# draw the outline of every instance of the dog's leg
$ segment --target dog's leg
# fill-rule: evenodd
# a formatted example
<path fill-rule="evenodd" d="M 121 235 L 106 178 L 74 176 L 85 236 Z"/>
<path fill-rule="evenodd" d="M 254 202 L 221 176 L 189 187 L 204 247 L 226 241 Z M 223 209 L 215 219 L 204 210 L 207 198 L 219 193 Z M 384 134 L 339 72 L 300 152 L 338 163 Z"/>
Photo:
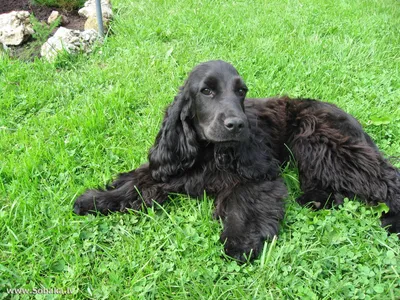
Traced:
<path fill-rule="evenodd" d="M 74 212 L 79 215 L 85 215 L 89 213 L 94 213 L 98 212 L 102 214 L 106 214 L 117 211 L 122 212 L 126 211 L 127 209 L 140 210 L 142 206 L 151 206 L 154 201 L 160 203 L 167 199 L 168 192 L 168 188 L 166 184 L 157 182 L 152 178 L 148 165 L 146 164 L 128 173 L 121 174 L 118 179 L 104 190 L 88 190 L 76 200 L 73 208 Z"/>
<path fill-rule="evenodd" d="M 304 194 L 296 200 L 302 205 L 310 203 L 312 208 L 317 209 L 339 204 L 343 201 L 344 196 L 350 199 L 356 197 L 365 201 L 370 204 L 375 205 L 382 202 L 386 203 L 389 208 L 389 213 L 382 216 L 382 226 L 387 227 L 390 232 L 400 232 L 400 172 L 386 160 L 373 144 L 355 141 L 340 145 L 330 144 L 322 139 L 317 143 L 311 143 L 312 139 L 308 138 L 291 146 L 298 162 L 300 182 Z"/>
<path fill-rule="evenodd" d="M 224 229 L 220 238 L 221 242 L 225 244 L 225 252 L 230 256 L 241 261 L 245 261 L 248 258 L 252 259 L 258 256 L 263 246 L 264 240 L 272 238 L 278 234 L 279 222 L 284 217 L 284 208 L 283 199 L 287 196 L 287 191 L 281 179 L 273 181 L 267 181 L 255 183 L 248 183 L 239 185 L 228 191 L 224 191 L 217 195 L 217 206 L 219 211 L 217 213 L 223 221 Z"/>
<path fill-rule="evenodd" d="M 382 227 L 386 227 L 390 233 L 396 233 L 400 236 L 400 171 L 391 165 L 385 160 L 382 165 L 383 165 L 383 180 L 385 181 L 387 188 L 387 196 L 385 202 L 389 208 L 389 213 L 384 213 L 381 217 L 381 221 Z"/>
<path fill-rule="evenodd" d="M 400 238 L 400 212 L 395 213 L 392 211 L 387 212 L 389 213 L 383 213 L 381 217 L 381 221 L 382 227 L 383 227 L 387 228 L 388 232 L 393 233 L 397 233 L 399 236 Z"/>

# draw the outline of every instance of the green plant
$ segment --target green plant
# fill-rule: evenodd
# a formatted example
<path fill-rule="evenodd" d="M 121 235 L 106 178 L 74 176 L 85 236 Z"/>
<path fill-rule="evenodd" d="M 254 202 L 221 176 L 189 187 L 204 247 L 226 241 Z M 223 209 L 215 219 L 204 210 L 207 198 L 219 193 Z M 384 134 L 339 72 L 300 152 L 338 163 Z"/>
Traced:
<path fill-rule="evenodd" d="M 83 6 L 85 2 L 84 0 L 31 0 L 33 4 L 47 6 L 54 7 L 58 7 L 62 9 L 67 11 L 71 11 L 79 8 Z"/>
<path fill-rule="evenodd" d="M 30 21 L 32 25 L 34 32 L 32 35 L 32 41 L 26 47 L 20 48 L 18 53 L 17 53 L 12 56 L 16 56 L 20 59 L 25 60 L 31 60 L 38 56 L 40 52 L 41 47 L 47 40 L 49 36 L 59 24 L 60 20 L 60 16 L 56 21 L 49 25 L 45 23 L 38 21 L 32 14 L 30 17 Z"/>
<path fill-rule="evenodd" d="M 47 40 L 49 36 L 54 30 L 54 29 L 58 27 L 60 23 L 61 17 L 59 17 L 53 22 L 49 25 L 43 22 L 38 21 L 33 15 L 30 15 L 30 20 L 34 30 L 34 32 L 32 36 L 34 40 L 41 44 Z"/>

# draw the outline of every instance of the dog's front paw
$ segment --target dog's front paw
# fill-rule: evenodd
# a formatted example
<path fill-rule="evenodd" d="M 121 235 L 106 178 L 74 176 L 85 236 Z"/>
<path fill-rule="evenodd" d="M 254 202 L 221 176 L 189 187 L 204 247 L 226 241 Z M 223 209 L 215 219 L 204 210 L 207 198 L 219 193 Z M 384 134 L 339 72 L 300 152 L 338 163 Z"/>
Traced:
<path fill-rule="evenodd" d="M 113 191 L 87 190 L 86 192 L 77 198 L 73 206 L 73 210 L 75 214 L 79 215 L 83 215 L 100 213 L 106 215 L 111 212 L 124 211 L 127 207 L 126 203 L 119 198 L 114 195 Z"/>
<path fill-rule="evenodd" d="M 74 204 L 73 209 L 74 213 L 79 215 L 83 215 L 100 213 L 106 215 L 112 212 L 127 212 L 128 209 L 137 210 L 141 210 L 143 202 L 137 191 L 132 189 L 128 189 L 129 187 L 125 189 L 119 188 L 120 189 L 98 190 L 88 190 L 83 194 L 77 198 Z"/>
<path fill-rule="evenodd" d="M 73 206 L 73 212 L 78 215 L 86 215 L 90 212 L 95 211 L 95 197 L 93 191 L 89 190 L 77 198 Z"/>
<path fill-rule="evenodd" d="M 246 262 L 246 261 L 255 259 L 259 254 L 262 249 L 263 245 L 263 240 L 259 238 L 239 237 L 226 236 L 223 232 L 220 238 L 220 242 L 224 243 L 224 250 L 227 255 L 241 262 Z"/>
<path fill-rule="evenodd" d="M 93 190 L 89 190 L 77 198 L 73 206 L 73 212 L 78 215 L 86 215 L 90 213 L 94 214 L 95 212 L 100 210 L 97 207 L 99 195 L 98 191 Z"/>

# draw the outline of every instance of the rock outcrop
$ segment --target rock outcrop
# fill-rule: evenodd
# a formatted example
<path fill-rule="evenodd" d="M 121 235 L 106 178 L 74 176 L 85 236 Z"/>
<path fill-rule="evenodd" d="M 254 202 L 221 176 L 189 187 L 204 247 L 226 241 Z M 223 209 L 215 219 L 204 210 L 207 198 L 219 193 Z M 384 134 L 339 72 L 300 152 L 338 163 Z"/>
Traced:
<path fill-rule="evenodd" d="M 84 7 L 79 10 L 79 15 L 86 17 L 87 19 L 84 26 L 84 31 L 68 29 L 64 27 L 59 27 L 55 34 L 51 37 L 42 45 L 40 55 L 49 61 L 54 61 L 55 57 L 61 52 L 65 51 L 70 54 L 83 52 L 86 53 L 91 52 L 96 42 L 102 42 L 101 34 L 98 33 L 96 2 L 95 0 L 89 0 L 85 2 Z M 27 11 L 14 11 L 12 12 L 0 15 L 0 54 L 3 55 L 8 52 L 8 46 L 17 46 L 29 39 L 34 32 L 33 27 L 30 21 L 30 13 Z M 107 31 L 113 14 L 110 0 L 101 0 L 103 22 L 104 30 Z M 47 22 L 50 25 L 59 20 L 59 25 L 63 26 L 69 23 L 68 18 L 57 11 L 52 11 L 51 15 L 48 17 Z"/>
<path fill-rule="evenodd" d="M 93 29 L 97 31 L 98 31 L 98 21 L 96 17 L 88 17 L 84 25 L 84 29 L 86 30 Z M 109 28 L 110 21 L 111 20 L 107 19 L 103 18 L 103 24 L 104 30 L 106 33 L 108 26 Z"/>
<path fill-rule="evenodd" d="M 94 0 L 90 0 L 86 1 L 83 8 L 82 8 L 78 11 L 79 15 L 84 16 L 87 18 L 92 17 L 96 18 L 96 1 Z M 113 16 L 111 4 L 109 0 L 101 0 L 101 4 L 102 12 L 103 19 L 106 19 L 111 20 Z"/>
<path fill-rule="evenodd" d="M 12 12 L 0 15 L 0 43 L 7 45 L 12 45 L 14 46 L 19 45 L 28 39 L 34 32 L 29 18 L 31 14 L 27 11 L 12 11 Z"/>
<path fill-rule="evenodd" d="M 54 61 L 55 58 L 60 52 L 65 51 L 69 53 L 76 53 L 81 52 L 88 53 L 92 51 L 94 45 L 99 39 L 98 32 L 94 30 L 87 30 L 83 31 L 75 30 L 68 29 L 64 27 L 60 27 L 56 32 L 53 37 L 49 38 L 47 42 L 41 46 L 41 56 L 46 58 L 49 61 Z"/>

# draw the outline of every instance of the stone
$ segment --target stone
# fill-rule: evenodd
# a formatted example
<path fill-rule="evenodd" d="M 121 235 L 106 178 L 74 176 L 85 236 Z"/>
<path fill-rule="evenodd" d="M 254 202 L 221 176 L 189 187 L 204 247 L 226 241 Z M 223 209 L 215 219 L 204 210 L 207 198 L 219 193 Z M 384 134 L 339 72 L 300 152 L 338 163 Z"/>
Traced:
<path fill-rule="evenodd" d="M 60 13 L 57 11 L 52 11 L 49 17 L 48 18 L 47 23 L 49 24 L 53 23 L 60 17 Z"/>
<path fill-rule="evenodd" d="M 70 23 L 69 19 L 64 15 L 61 15 L 61 25 L 66 25 Z"/>
<path fill-rule="evenodd" d="M 93 30 L 87 30 L 83 31 L 75 30 L 68 29 L 64 27 L 60 27 L 55 33 L 54 36 L 50 37 L 47 42 L 42 45 L 41 50 L 41 56 L 46 58 L 48 61 L 52 62 L 60 52 L 65 51 L 72 54 L 84 52 L 85 53 L 90 53 L 95 45 L 96 41 L 101 41 L 97 31 Z"/>
<path fill-rule="evenodd" d="M 83 16 L 87 18 L 93 17 L 96 18 L 96 1 L 94 0 L 90 0 L 86 1 L 83 8 L 82 8 L 78 11 L 79 15 Z M 111 20 L 113 16 L 110 0 L 101 0 L 101 4 L 102 12 L 103 19 Z"/>
<path fill-rule="evenodd" d="M 98 26 L 97 17 L 88 17 L 84 25 L 84 29 L 86 30 L 93 29 L 97 31 L 99 31 Z M 103 28 L 104 32 L 106 32 L 110 22 L 109 19 L 107 19 L 103 18 Z"/>
<path fill-rule="evenodd" d="M 12 11 L 12 12 L 0 15 L 0 43 L 7 45 L 19 45 L 28 39 L 34 32 L 32 25 L 29 18 L 31 14 L 27 11 Z"/>
<path fill-rule="evenodd" d="M 48 18 L 47 23 L 50 24 L 54 23 L 59 17 L 60 19 L 60 25 L 65 25 L 69 24 L 69 21 L 67 17 L 61 14 L 57 11 L 52 11 L 52 12 Z"/>

